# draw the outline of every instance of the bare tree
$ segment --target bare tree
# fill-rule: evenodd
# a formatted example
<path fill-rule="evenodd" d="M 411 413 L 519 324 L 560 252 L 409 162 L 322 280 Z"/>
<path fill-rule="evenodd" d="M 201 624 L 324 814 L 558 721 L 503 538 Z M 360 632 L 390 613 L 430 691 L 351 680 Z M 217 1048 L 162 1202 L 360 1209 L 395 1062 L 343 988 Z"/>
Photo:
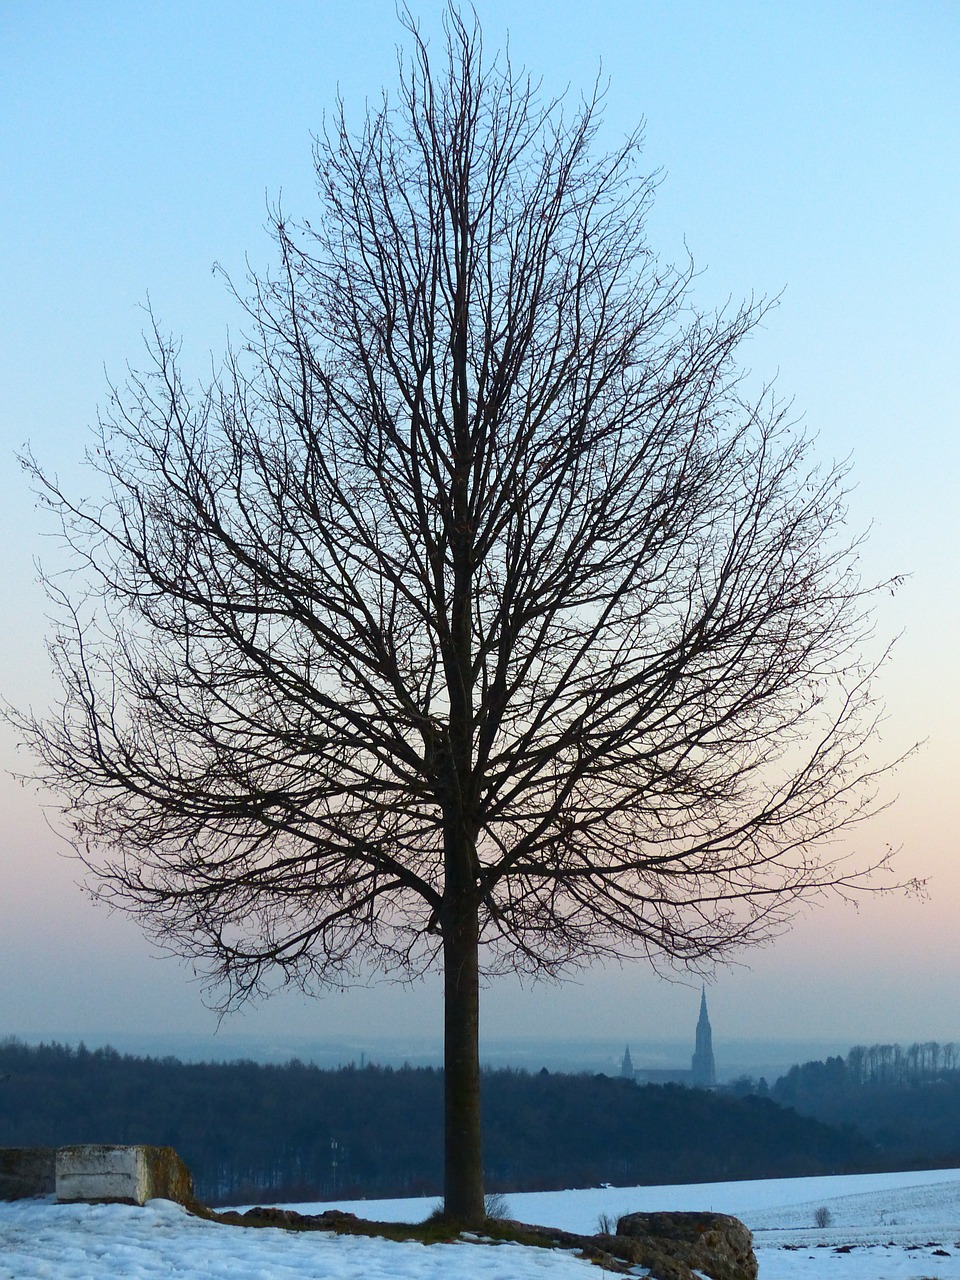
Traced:
<path fill-rule="evenodd" d="M 657 181 L 639 173 L 639 136 L 597 158 L 598 96 L 570 112 L 503 60 L 485 60 L 478 26 L 448 9 L 445 51 L 434 61 L 409 16 L 412 58 L 401 62 L 400 92 L 351 132 L 342 110 L 315 150 L 321 212 L 312 224 L 274 220 L 280 270 L 250 282 L 244 343 L 203 390 L 187 388 L 175 346 L 153 327 L 150 367 L 114 395 L 88 459 L 101 477 L 101 496 L 78 502 L 26 460 L 80 562 L 78 584 L 50 589 L 64 616 L 52 648 L 65 694 L 56 718 L 20 718 L 47 781 L 64 794 L 74 842 L 107 899 L 135 912 L 162 943 L 197 960 L 235 1003 L 279 980 L 315 990 L 371 971 L 407 976 L 437 964 L 445 973 L 446 1213 L 464 1223 L 483 1217 L 477 1021 L 481 970 L 553 974 L 587 958 L 638 955 L 697 965 L 770 935 L 805 894 L 859 887 L 884 856 L 847 859 L 832 839 L 872 809 L 875 777 L 864 753 L 875 722 L 868 672 L 858 656 L 869 627 L 855 553 L 843 536 L 843 468 L 817 471 L 807 442 L 768 393 L 748 399 L 735 355 L 762 308 L 701 315 L 689 303 L 690 271 L 661 267 L 644 242 L 644 218 Z"/>

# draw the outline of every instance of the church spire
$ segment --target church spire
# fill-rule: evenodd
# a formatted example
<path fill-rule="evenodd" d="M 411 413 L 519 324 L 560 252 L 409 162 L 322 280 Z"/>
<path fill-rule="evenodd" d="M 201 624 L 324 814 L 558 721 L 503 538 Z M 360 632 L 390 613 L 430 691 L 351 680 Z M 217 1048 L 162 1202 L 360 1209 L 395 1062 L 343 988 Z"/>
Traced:
<path fill-rule="evenodd" d="M 629 1046 L 626 1046 L 621 1065 L 620 1073 L 621 1077 L 633 1080 L 635 1076 L 630 1053 Z"/>
<path fill-rule="evenodd" d="M 701 1000 L 699 1019 L 697 1024 L 695 1050 L 692 1060 L 692 1083 L 696 1086 L 709 1088 L 716 1085 L 716 1075 L 712 1044 L 712 1031 L 709 1019 L 704 985 Z"/>

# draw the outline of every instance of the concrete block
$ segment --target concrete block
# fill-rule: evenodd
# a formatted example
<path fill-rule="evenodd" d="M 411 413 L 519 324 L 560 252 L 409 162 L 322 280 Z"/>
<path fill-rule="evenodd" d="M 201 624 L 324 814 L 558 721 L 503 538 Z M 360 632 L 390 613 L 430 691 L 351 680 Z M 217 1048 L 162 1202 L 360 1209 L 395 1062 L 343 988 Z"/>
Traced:
<path fill-rule="evenodd" d="M 121 1146 L 82 1144 L 58 1148 L 56 1155 L 56 1198 L 62 1202 L 121 1202 L 141 1205 L 153 1198 L 167 1198 L 189 1205 L 193 1200 L 193 1185 L 190 1173 L 173 1148 L 141 1145 Z"/>
<path fill-rule="evenodd" d="M 55 1191 L 55 1147 L 19 1147 L 15 1148 L 0 1148 L 0 1200 L 11 1200 L 52 1195 Z"/>

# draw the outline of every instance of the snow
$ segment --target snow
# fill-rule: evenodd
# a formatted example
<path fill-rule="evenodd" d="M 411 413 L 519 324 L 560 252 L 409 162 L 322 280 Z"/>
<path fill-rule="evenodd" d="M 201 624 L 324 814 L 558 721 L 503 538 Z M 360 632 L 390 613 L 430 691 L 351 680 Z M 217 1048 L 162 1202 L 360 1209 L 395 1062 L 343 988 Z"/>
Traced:
<path fill-rule="evenodd" d="M 740 1216 L 752 1230 L 786 1227 L 798 1232 L 813 1225 L 813 1209 L 825 1204 L 840 1223 L 840 1202 L 852 1197 L 866 1197 L 856 1211 L 863 1221 L 844 1224 L 860 1226 L 876 1223 L 878 1215 L 899 1196 L 906 1195 L 912 1206 L 901 1213 L 923 1215 L 923 1197 L 943 1198 L 960 1194 L 960 1169 L 890 1173 L 624 1188 L 616 1187 L 541 1193 L 510 1193 L 505 1196 L 512 1216 L 526 1222 L 554 1226 L 581 1233 L 596 1232 L 599 1213 L 615 1218 L 626 1212 L 658 1210 L 708 1210 Z M 418 1221 L 426 1217 L 437 1204 L 436 1198 L 326 1202 L 285 1206 L 306 1213 L 337 1207 L 379 1221 Z M 960 1237 L 960 1216 L 954 1199 L 949 1199 L 952 1227 Z M 921 1234 L 930 1227 L 930 1216 L 919 1216 L 916 1223 Z M 826 1238 L 824 1231 L 817 1232 L 818 1239 Z"/>
<path fill-rule="evenodd" d="M 0 1206 L 0 1279 L 5 1280 L 275 1280 L 581 1280 L 590 1280 L 589 1265 L 570 1254 L 505 1244 L 494 1246 L 462 1242 L 429 1246 L 316 1232 L 294 1233 L 272 1228 L 248 1229 L 226 1226 L 192 1217 L 172 1202 L 155 1199 L 142 1208 L 118 1205 L 84 1206 L 32 1201 Z"/>
<path fill-rule="evenodd" d="M 155 1199 L 142 1208 L 119 1205 L 59 1205 L 47 1200 L 0 1204 L 0 1280 L 357 1280 L 569 1280 L 587 1280 L 602 1274 L 568 1252 L 461 1241 L 428 1246 L 314 1232 L 296 1233 L 274 1228 L 244 1229 L 196 1219 L 171 1202 Z M 710 1209 L 740 1216 L 753 1231 L 763 1280 L 960 1280 L 960 1169 L 918 1172 L 642 1188 L 614 1188 L 507 1195 L 510 1213 L 523 1220 L 585 1233 L 596 1231 L 598 1215 L 657 1209 Z M 374 1219 L 417 1221 L 433 1209 L 435 1200 L 337 1202 L 337 1206 Z M 814 1225 L 814 1211 L 823 1205 L 831 1211 L 832 1224 L 821 1230 Z M 334 1206 L 296 1206 L 306 1213 Z"/>

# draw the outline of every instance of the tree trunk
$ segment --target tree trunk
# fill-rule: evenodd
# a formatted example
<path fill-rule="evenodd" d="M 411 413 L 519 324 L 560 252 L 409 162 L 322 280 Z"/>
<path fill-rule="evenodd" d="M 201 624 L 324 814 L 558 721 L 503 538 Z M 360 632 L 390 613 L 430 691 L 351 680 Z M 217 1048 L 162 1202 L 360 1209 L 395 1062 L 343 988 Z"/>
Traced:
<path fill-rule="evenodd" d="M 468 891 L 451 895 L 443 926 L 444 980 L 445 1156 L 444 1189 L 445 1217 L 465 1226 L 476 1226 L 484 1219 L 479 1050 L 478 914 L 475 896 Z"/>

